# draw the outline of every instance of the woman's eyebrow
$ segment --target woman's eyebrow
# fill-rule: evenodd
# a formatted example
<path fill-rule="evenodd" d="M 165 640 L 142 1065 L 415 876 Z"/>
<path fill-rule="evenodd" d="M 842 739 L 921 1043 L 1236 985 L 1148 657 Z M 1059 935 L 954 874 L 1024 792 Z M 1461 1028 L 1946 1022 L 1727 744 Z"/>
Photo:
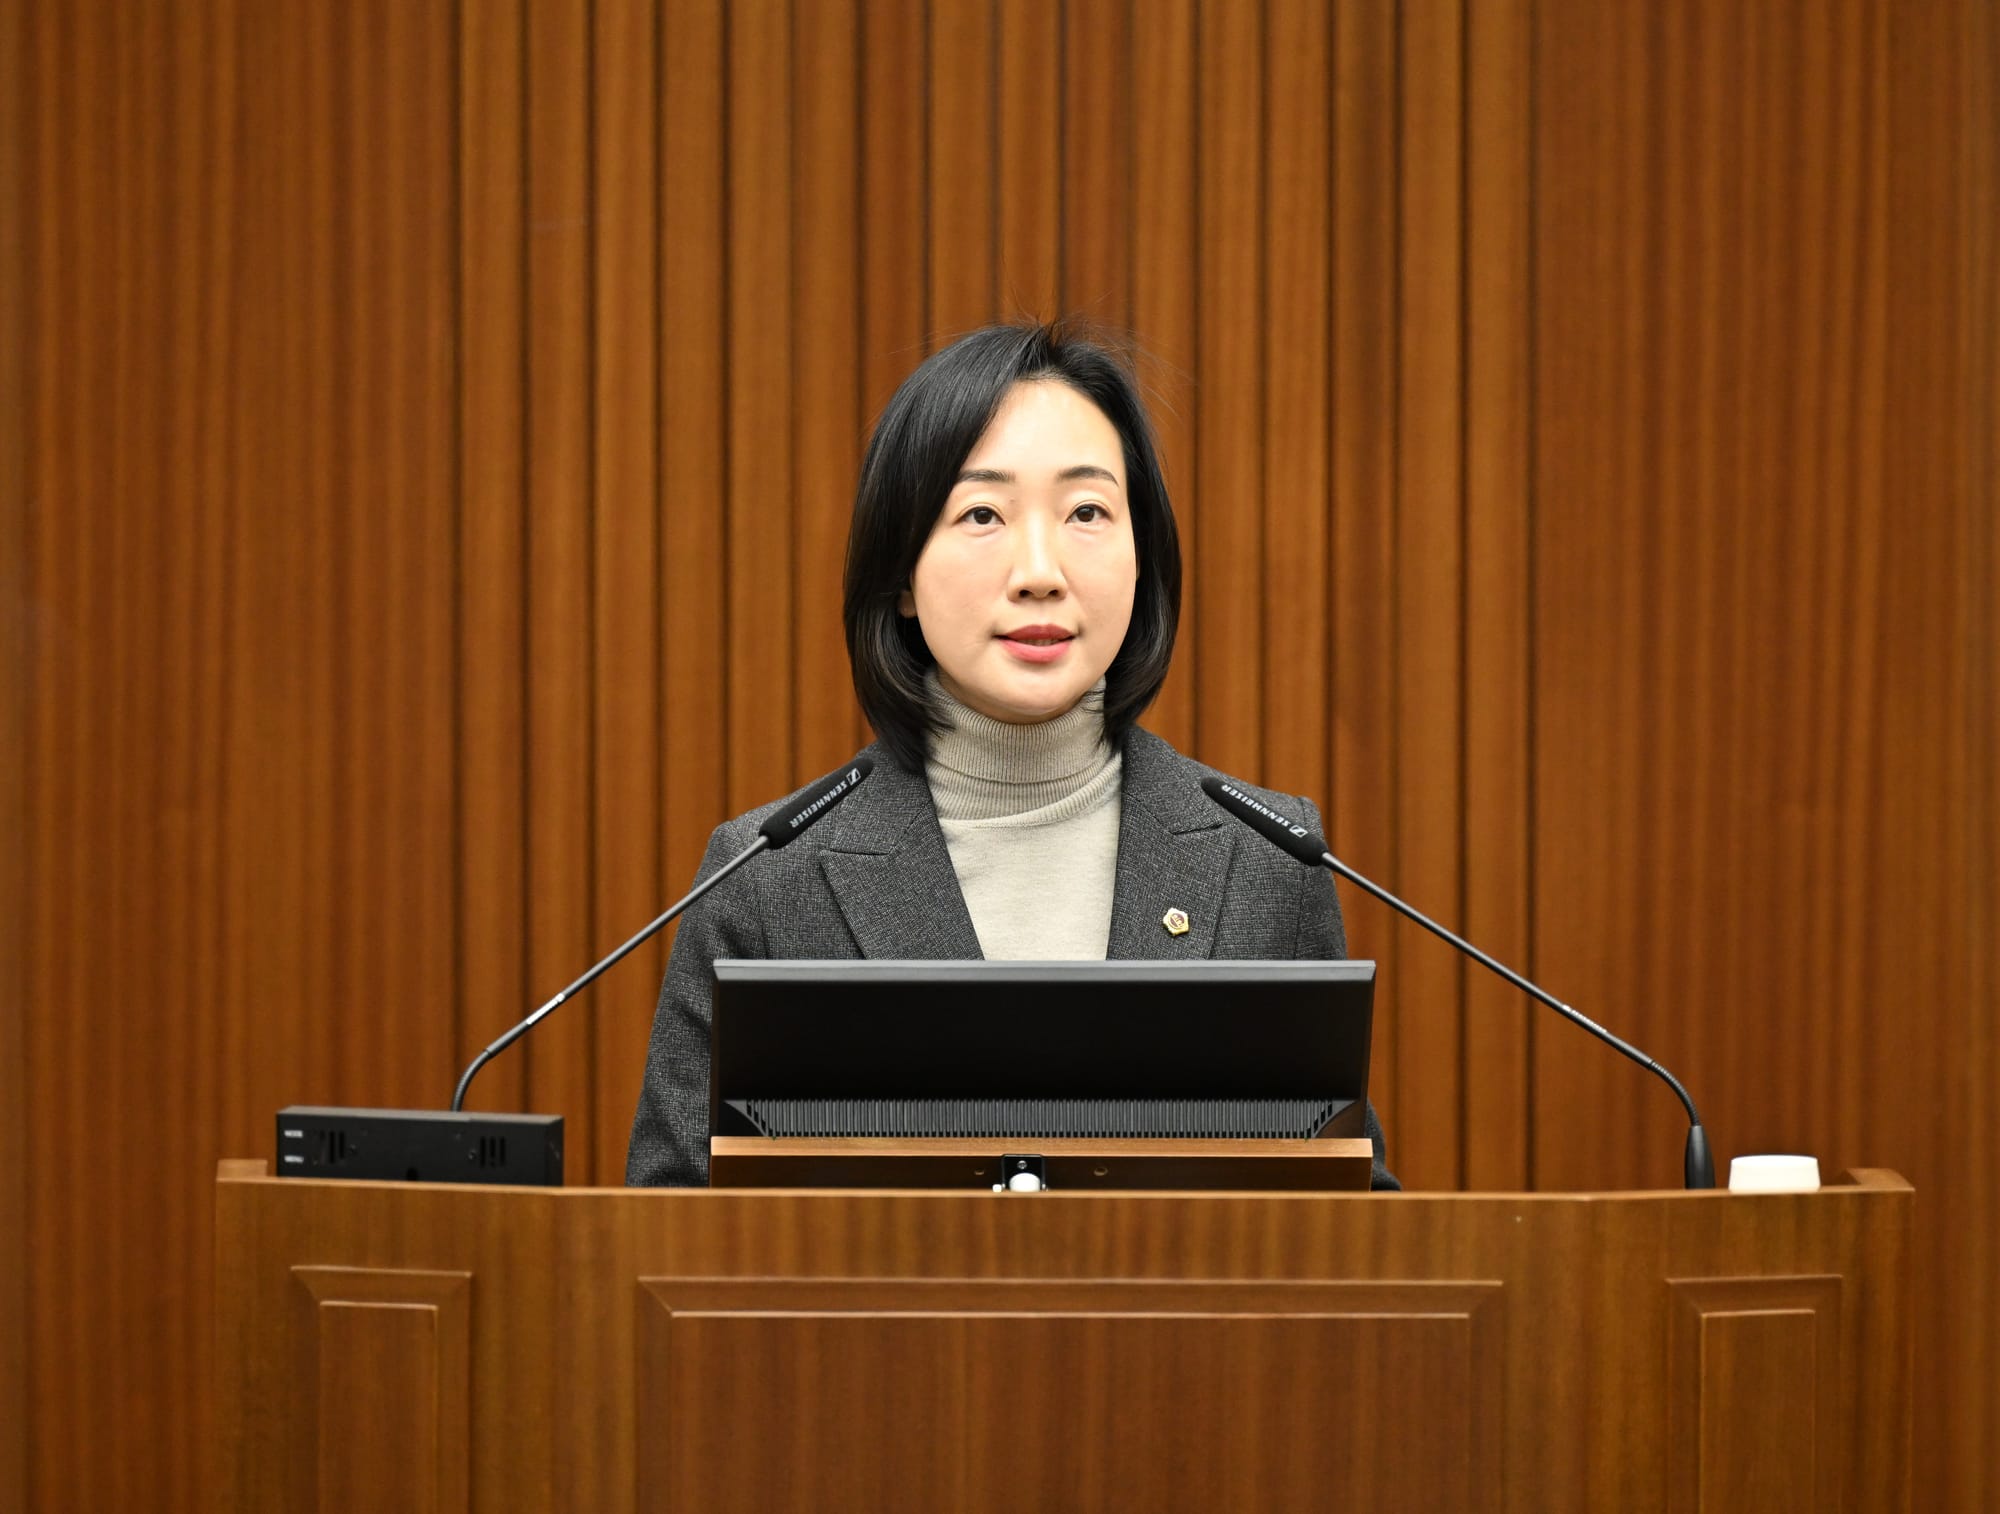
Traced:
<path fill-rule="evenodd" d="M 1098 479 L 1117 485 L 1120 481 L 1115 473 L 1098 465 L 1080 464 L 1062 470 L 1057 476 L 1058 482 L 1066 482 L 1079 479 Z"/>
<path fill-rule="evenodd" d="M 957 482 L 1011 485 L 1018 483 L 1018 477 L 1013 471 L 987 468 L 967 468 L 960 473 Z M 1084 478 L 1099 479 L 1117 485 L 1120 481 L 1115 473 L 1098 465 L 1078 464 L 1061 470 L 1056 476 L 1056 482 L 1067 482 Z"/>

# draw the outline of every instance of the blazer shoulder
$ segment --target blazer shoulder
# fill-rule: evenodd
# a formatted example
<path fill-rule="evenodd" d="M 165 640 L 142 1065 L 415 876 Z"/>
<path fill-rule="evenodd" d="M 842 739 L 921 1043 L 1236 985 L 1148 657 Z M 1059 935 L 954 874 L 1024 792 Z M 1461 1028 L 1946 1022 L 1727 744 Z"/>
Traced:
<path fill-rule="evenodd" d="M 885 829 L 893 835 L 928 803 L 928 786 L 922 775 L 906 772 L 880 743 L 872 743 L 856 755 L 872 763 L 871 775 L 780 851 L 795 862 L 855 845 L 857 836 L 865 838 Z M 732 854 L 753 842 L 765 821 L 779 812 L 803 790 L 793 790 L 724 821 L 714 831 L 710 847 Z M 876 849 L 864 843 L 861 850 Z"/>
<path fill-rule="evenodd" d="M 1254 784 L 1181 753 L 1159 736 L 1135 726 L 1126 741 L 1125 754 L 1127 791 L 1158 811 L 1171 810 L 1188 819 L 1209 823 L 1225 823 L 1229 817 L 1204 792 L 1201 781 L 1210 776 L 1222 779 L 1282 813 L 1298 815 L 1320 830 L 1319 813 L 1310 798 Z"/>

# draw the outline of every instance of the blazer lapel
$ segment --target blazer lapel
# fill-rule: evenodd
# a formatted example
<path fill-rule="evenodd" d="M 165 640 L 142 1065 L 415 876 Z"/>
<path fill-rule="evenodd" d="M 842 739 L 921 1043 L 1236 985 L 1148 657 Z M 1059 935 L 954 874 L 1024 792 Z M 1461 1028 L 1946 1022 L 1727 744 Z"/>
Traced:
<path fill-rule="evenodd" d="M 873 959 L 976 959 L 982 956 L 924 776 L 908 772 L 878 748 L 874 773 L 830 818 L 835 831 L 820 859 L 824 875 L 863 957 Z"/>
<path fill-rule="evenodd" d="M 1192 765 L 1151 734 L 1134 728 L 1124 752 L 1123 799 L 1108 959 L 1192 959 L 1212 956 L 1236 840 L 1219 812 L 1201 793 L 1190 776 Z M 1172 909 L 1186 915 L 1188 930 L 1175 935 L 1164 922 Z"/>

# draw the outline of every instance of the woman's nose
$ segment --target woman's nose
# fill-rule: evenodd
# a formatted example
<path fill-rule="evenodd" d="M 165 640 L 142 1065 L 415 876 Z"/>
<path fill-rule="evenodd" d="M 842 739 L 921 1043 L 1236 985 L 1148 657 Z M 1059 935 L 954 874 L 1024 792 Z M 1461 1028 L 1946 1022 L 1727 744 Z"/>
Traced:
<path fill-rule="evenodd" d="M 1061 594 L 1065 587 L 1054 534 L 1040 524 L 1031 524 L 1019 534 L 1012 597 L 1022 600 L 1050 598 Z"/>

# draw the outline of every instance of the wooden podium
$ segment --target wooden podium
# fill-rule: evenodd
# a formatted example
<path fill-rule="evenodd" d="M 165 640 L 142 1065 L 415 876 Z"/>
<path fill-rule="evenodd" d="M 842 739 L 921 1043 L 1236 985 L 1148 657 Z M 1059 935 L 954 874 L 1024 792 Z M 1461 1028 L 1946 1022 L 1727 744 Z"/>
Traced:
<path fill-rule="evenodd" d="M 218 1507 L 233 1511 L 430 1511 L 1116 1510 L 1600 1511 L 1897 1511 L 1909 1502 L 1912 1369 L 1909 1319 L 1913 1193 L 1893 1173 L 1860 1171 L 1815 1194 L 1422 1195 L 511 1189 L 275 1180 L 261 1161 L 223 1162 L 217 1192 Z"/>

